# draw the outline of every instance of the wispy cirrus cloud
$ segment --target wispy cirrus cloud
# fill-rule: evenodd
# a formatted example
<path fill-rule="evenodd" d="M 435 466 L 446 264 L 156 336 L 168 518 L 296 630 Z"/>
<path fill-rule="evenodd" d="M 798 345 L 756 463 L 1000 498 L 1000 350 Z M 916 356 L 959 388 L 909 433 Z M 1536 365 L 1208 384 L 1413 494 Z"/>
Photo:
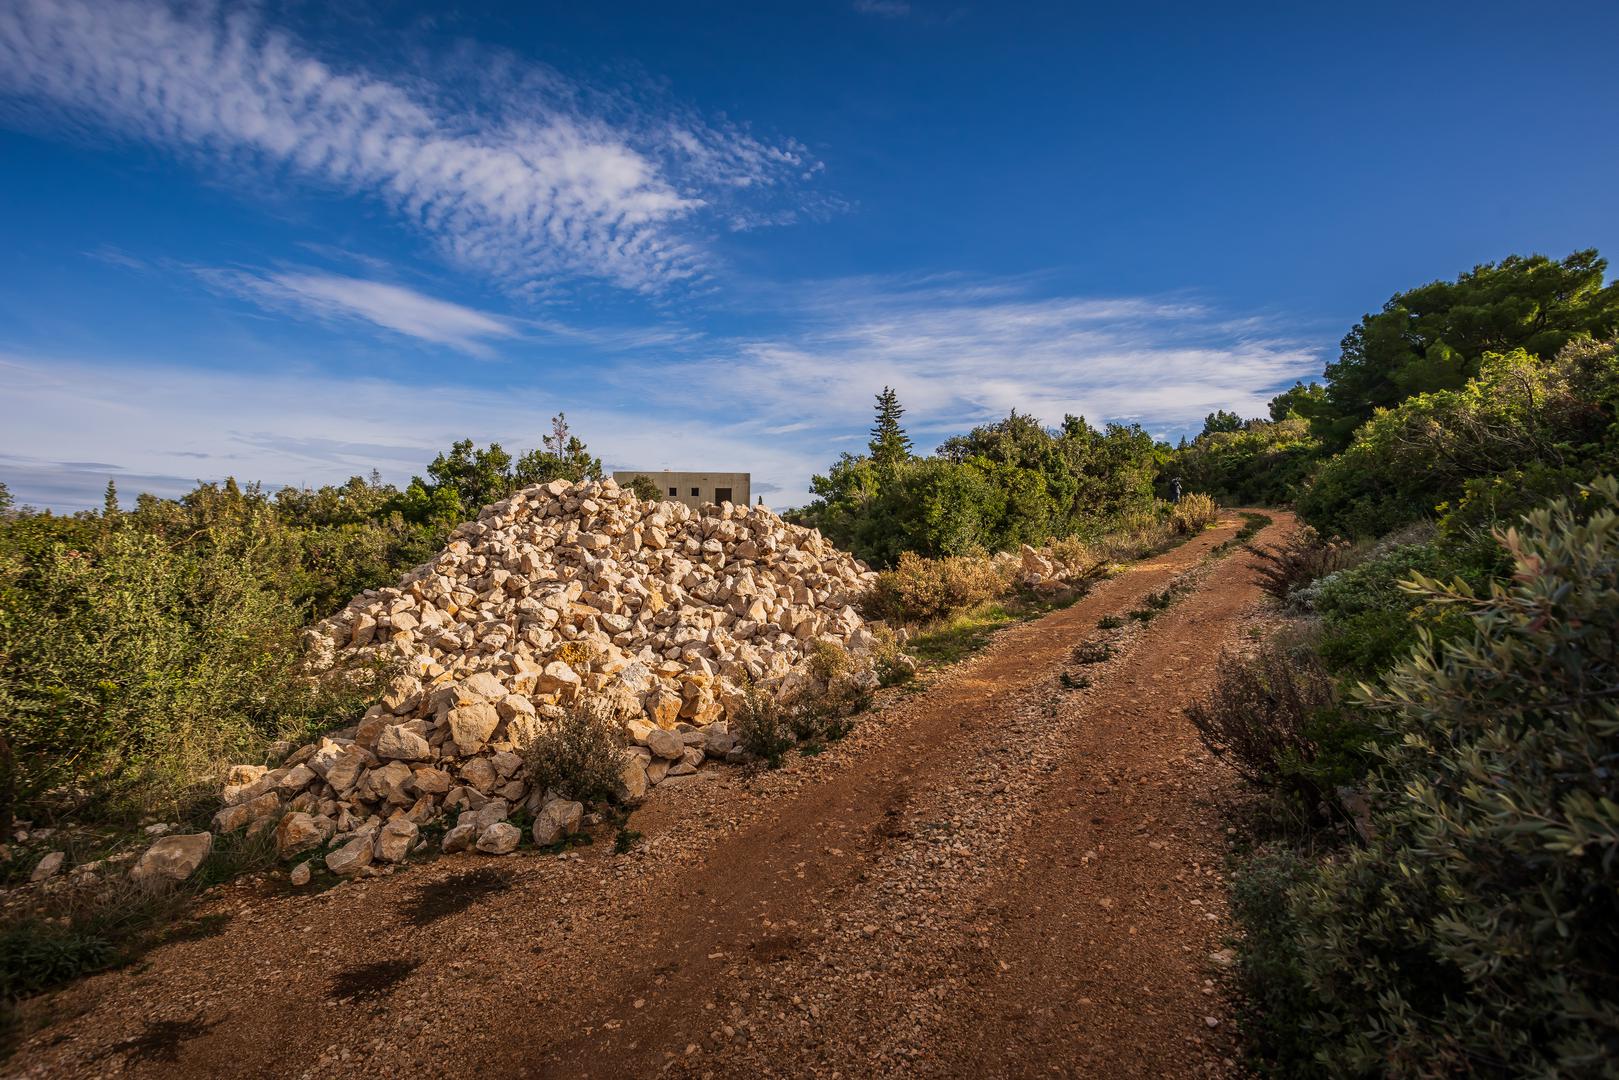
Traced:
<path fill-rule="evenodd" d="M 1014 408 L 1054 424 L 1070 413 L 1095 421 L 1136 421 L 1158 435 L 1185 430 L 1218 408 L 1262 416 L 1275 387 L 1320 373 L 1322 359 L 1315 348 L 1279 332 L 1263 317 L 1236 318 L 1187 297 L 1039 297 L 1027 282 L 944 279 L 886 282 L 874 278 L 805 288 L 799 319 L 787 333 L 733 343 L 728 351 L 688 365 L 680 382 L 700 399 L 744 404 L 761 433 L 836 432 L 869 413 L 873 394 L 887 384 L 898 389 L 914 432 L 948 434 L 1001 417 Z"/>
<path fill-rule="evenodd" d="M 731 121 L 709 121 L 686 107 L 643 108 L 620 93 L 598 93 L 546 68 L 523 66 L 486 49 L 461 58 L 464 70 L 501 68 L 501 75 L 450 87 L 423 77 L 399 78 L 326 63 L 311 46 L 263 22 L 254 10 L 150 0 L 16 0 L 0 9 L 0 116 L 53 131 L 108 132 L 202 158 L 215 166 L 254 164 L 380 200 L 454 259 L 516 289 L 546 288 L 570 276 L 600 279 L 632 290 L 653 291 L 704 275 L 709 260 L 690 225 L 711 212 L 721 222 L 765 224 L 789 212 L 749 202 L 760 191 L 792 188 L 821 166 L 794 140 L 763 140 Z"/>
<path fill-rule="evenodd" d="M 517 337 L 520 332 L 511 321 L 480 310 L 430 296 L 401 285 L 315 271 L 284 271 L 264 273 L 230 269 L 201 269 L 196 272 L 210 285 L 275 310 L 289 310 L 327 320 L 355 320 L 424 341 L 440 344 L 479 356 L 492 355 L 488 340 Z"/>
<path fill-rule="evenodd" d="M 234 476 L 275 488 L 333 483 L 377 469 L 389 481 L 403 484 L 453 441 L 471 435 L 481 443 L 500 441 L 511 451 L 538 445 L 547 417 L 561 410 L 610 470 L 680 468 L 753 470 L 756 493 L 798 492 L 812 469 L 823 465 L 821 447 L 756 440 L 749 432 L 709 416 L 676 414 L 654 399 L 635 409 L 605 407 L 597 393 L 566 397 L 538 375 L 533 381 L 479 389 L 452 381 L 431 385 L 288 370 L 226 372 L 183 368 L 133 359 L 112 363 L 58 356 L 41 357 L 0 353 L 0 384 L 6 385 L 9 422 L 0 436 L 0 474 L 19 502 L 70 510 L 99 505 L 108 478 L 128 497 L 142 490 L 175 497 L 202 481 Z"/>

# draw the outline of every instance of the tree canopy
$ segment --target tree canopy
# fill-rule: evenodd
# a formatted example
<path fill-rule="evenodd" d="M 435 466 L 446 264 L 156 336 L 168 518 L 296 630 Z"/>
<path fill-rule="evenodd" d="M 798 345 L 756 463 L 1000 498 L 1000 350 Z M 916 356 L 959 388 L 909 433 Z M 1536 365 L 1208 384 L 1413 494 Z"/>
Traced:
<path fill-rule="evenodd" d="M 1608 337 L 1619 328 L 1619 283 L 1603 286 L 1607 262 L 1589 248 L 1558 261 L 1539 255 L 1509 257 L 1497 263 L 1483 264 L 1451 281 L 1438 281 L 1394 295 L 1378 313 L 1366 315 L 1342 340 L 1340 359 L 1327 367 L 1324 400 L 1312 418 L 1317 432 L 1332 450 L 1347 446 L 1355 430 L 1380 408 L 1392 408 L 1413 395 L 1458 389 L 1478 374 L 1485 354 L 1519 350 L 1548 359 L 1577 336 Z"/>

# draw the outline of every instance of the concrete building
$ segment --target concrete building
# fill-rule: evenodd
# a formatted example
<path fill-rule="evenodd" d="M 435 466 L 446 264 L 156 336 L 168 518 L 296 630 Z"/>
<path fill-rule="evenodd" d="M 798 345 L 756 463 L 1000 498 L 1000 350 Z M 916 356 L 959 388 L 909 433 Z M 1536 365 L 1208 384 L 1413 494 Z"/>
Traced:
<path fill-rule="evenodd" d="M 680 502 L 695 509 L 707 503 L 731 502 L 740 505 L 748 505 L 751 500 L 750 473 L 715 473 L 664 471 L 615 471 L 612 478 L 622 487 L 627 487 L 636 477 L 646 477 L 658 486 L 661 495 L 664 499 Z"/>

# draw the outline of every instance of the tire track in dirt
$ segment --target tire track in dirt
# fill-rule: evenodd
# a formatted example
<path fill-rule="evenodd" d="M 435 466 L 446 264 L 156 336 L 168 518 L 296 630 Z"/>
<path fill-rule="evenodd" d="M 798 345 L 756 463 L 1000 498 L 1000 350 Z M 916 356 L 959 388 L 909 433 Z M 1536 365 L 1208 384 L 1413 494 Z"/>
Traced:
<path fill-rule="evenodd" d="M 1221 1070 L 1223 1031 L 1198 1030 L 1219 994 L 1203 994 L 1201 965 L 1219 918 L 1221 835 L 1207 801 L 1227 779 L 1210 764 L 1178 710 L 1209 677 L 1214 657 L 1256 595 L 1240 556 L 1219 561 L 1200 588 L 1131 636 L 1083 692 L 1064 690 L 1056 678 L 1102 615 L 1125 613 L 1236 531 L 1230 522 L 1101 584 L 1075 606 L 999 633 L 989 649 L 911 695 L 897 695 L 829 751 L 755 777 L 727 769 L 659 788 L 631 822 L 647 839 L 627 857 L 597 847 L 570 858 L 520 856 L 501 863 L 511 877 L 469 907 L 417 928 L 406 915 L 422 888 L 451 888 L 474 864 L 454 858 L 311 897 L 265 899 L 246 889 L 225 890 L 215 906 L 236 916 L 217 938 L 163 947 L 136 969 L 96 977 L 29 1008 L 60 1019 L 32 1035 L 6 1068 L 27 1075 L 93 1075 L 113 1070 L 164 1076 L 360 1075 L 625 1076 L 667 1071 L 720 1075 L 1114 1075 Z M 373 998 L 333 997 L 335 977 L 399 960 L 397 978 Z M 186 1023 L 189 1034 L 156 1061 L 123 1050 L 158 1026 Z"/>

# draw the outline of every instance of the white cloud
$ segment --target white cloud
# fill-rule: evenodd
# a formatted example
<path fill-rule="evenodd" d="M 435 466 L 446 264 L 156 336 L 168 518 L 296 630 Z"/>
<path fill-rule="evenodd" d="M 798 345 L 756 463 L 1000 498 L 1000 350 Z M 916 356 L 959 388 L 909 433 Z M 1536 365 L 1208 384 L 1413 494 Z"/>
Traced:
<path fill-rule="evenodd" d="M 0 7 L 0 93 L 11 99 L 5 113 L 14 121 L 52 129 L 105 130 L 193 154 L 224 167 L 253 163 L 379 198 L 458 261 L 516 288 L 543 288 L 567 276 L 584 275 L 646 292 L 704 273 L 705 257 L 682 222 L 709 209 L 732 221 L 762 212 L 736 208 L 740 192 L 794 183 L 820 168 L 798 143 L 762 141 L 731 122 L 712 123 L 673 105 L 652 116 L 614 95 L 594 93 L 546 69 L 505 70 L 510 62 L 493 53 L 467 61 L 466 68 L 502 69 L 503 87 L 487 76 L 456 87 L 332 67 L 299 41 L 263 23 L 252 9 L 228 11 L 210 4 L 179 6 L 164 0 L 16 0 Z"/>
<path fill-rule="evenodd" d="M 49 361 L 0 355 L 10 421 L 0 436 L 0 476 L 21 499 L 67 508 L 96 504 L 109 474 L 169 495 L 188 489 L 195 477 L 258 479 L 272 485 L 334 482 L 378 468 L 387 479 L 402 483 L 454 439 L 499 440 L 511 451 L 536 445 L 547 417 L 561 409 L 609 468 L 692 468 L 751 472 L 758 492 L 775 492 L 778 507 L 805 502 L 809 478 L 843 451 L 864 446 L 874 395 L 885 383 L 899 390 L 908 429 L 924 452 L 948 436 L 1018 409 L 1054 425 L 1069 412 L 1096 422 L 1136 420 L 1157 436 L 1195 429 L 1206 413 L 1223 408 L 1258 416 L 1275 389 L 1321 371 L 1320 353 L 1270 330 L 1267 321 L 1237 317 L 1179 297 L 1039 297 L 1028 282 L 933 280 L 896 284 L 870 280 L 805 286 L 793 329 L 772 337 L 710 345 L 706 359 L 677 362 L 665 348 L 638 350 L 636 333 L 600 343 L 608 352 L 588 383 L 564 396 L 544 369 L 513 369 L 514 381 L 486 390 L 454 381 L 428 386 L 297 371 L 221 372 L 130 362 Z M 299 303 L 311 295 L 377 323 L 418 317 L 353 289 L 353 280 L 304 274 Z M 473 345 L 497 338 L 481 333 L 480 312 L 450 318 Z"/>
<path fill-rule="evenodd" d="M 886 384 L 897 388 L 914 434 L 951 433 L 1006 415 L 1013 407 L 1053 424 L 1070 412 L 1097 423 L 1112 420 L 1137 421 L 1155 431 L 1184 429 L 1218 408 L 1262 416 L 1273 388 L 1320 372 L 1322 359 L 1313 348 L 1272 331 L 1262 319 L 1229 320 L 1201 304 L 1175 298 L 1037 298 L 1020 283 L 943 281 L 891 284 L 864 279 L 808 290 L 795 332 L 741 343 L 727 353 L 689 365 L 677 385 L 689 385 L 693 399 L 747 411 L 762 431 L 844 431 L 868 416 L 874 394 Z"/>
<path fill-rule="evenodd" d="M 273 308 L 289 308 L 332 319 L 356 319 L 424 341 L 450 346 L 477 355 L 490 355 L 485 339 L 517 337 L 515 326 L 498 316 L 426 295 L 404 286 L 321 272 L 288 271 L 263 274 L 237 270 L 203 270 L 198 273 L 211 284 Z"/>
<path fill-rule="evenodd" d="M 702 416 L 680 416 L 652 401 L 642 410 L 603 408 L 597 395 L 576 399 L 561 398 L 539 382 L 480 391 L 459 385 L 422 386 L 381 379 L 341 378 L 295 371 L 227 373 L 134 362 L 102 363 L 0 355 L 0 383 L 7 387 L 8 423 L 0 436 L 0 476 L 20 502 L 68 510 L 99 505 L 108 478 L 116 480 L 126 500 L 143 489 L 170 496 L 189 490 L 198 479 L 259 480 L 270 486 L 334 483 L 378 469 L 389 482 L 404 483 L 457 438 L 500 442 L 511 452 L 537 445 L 550 415 L 560 409 L 608 468 L 751 470 L 759 492 L 801 491 L 809 474 L 822 465 L 820 449 L 754 438 L 749 431 Z"/>

